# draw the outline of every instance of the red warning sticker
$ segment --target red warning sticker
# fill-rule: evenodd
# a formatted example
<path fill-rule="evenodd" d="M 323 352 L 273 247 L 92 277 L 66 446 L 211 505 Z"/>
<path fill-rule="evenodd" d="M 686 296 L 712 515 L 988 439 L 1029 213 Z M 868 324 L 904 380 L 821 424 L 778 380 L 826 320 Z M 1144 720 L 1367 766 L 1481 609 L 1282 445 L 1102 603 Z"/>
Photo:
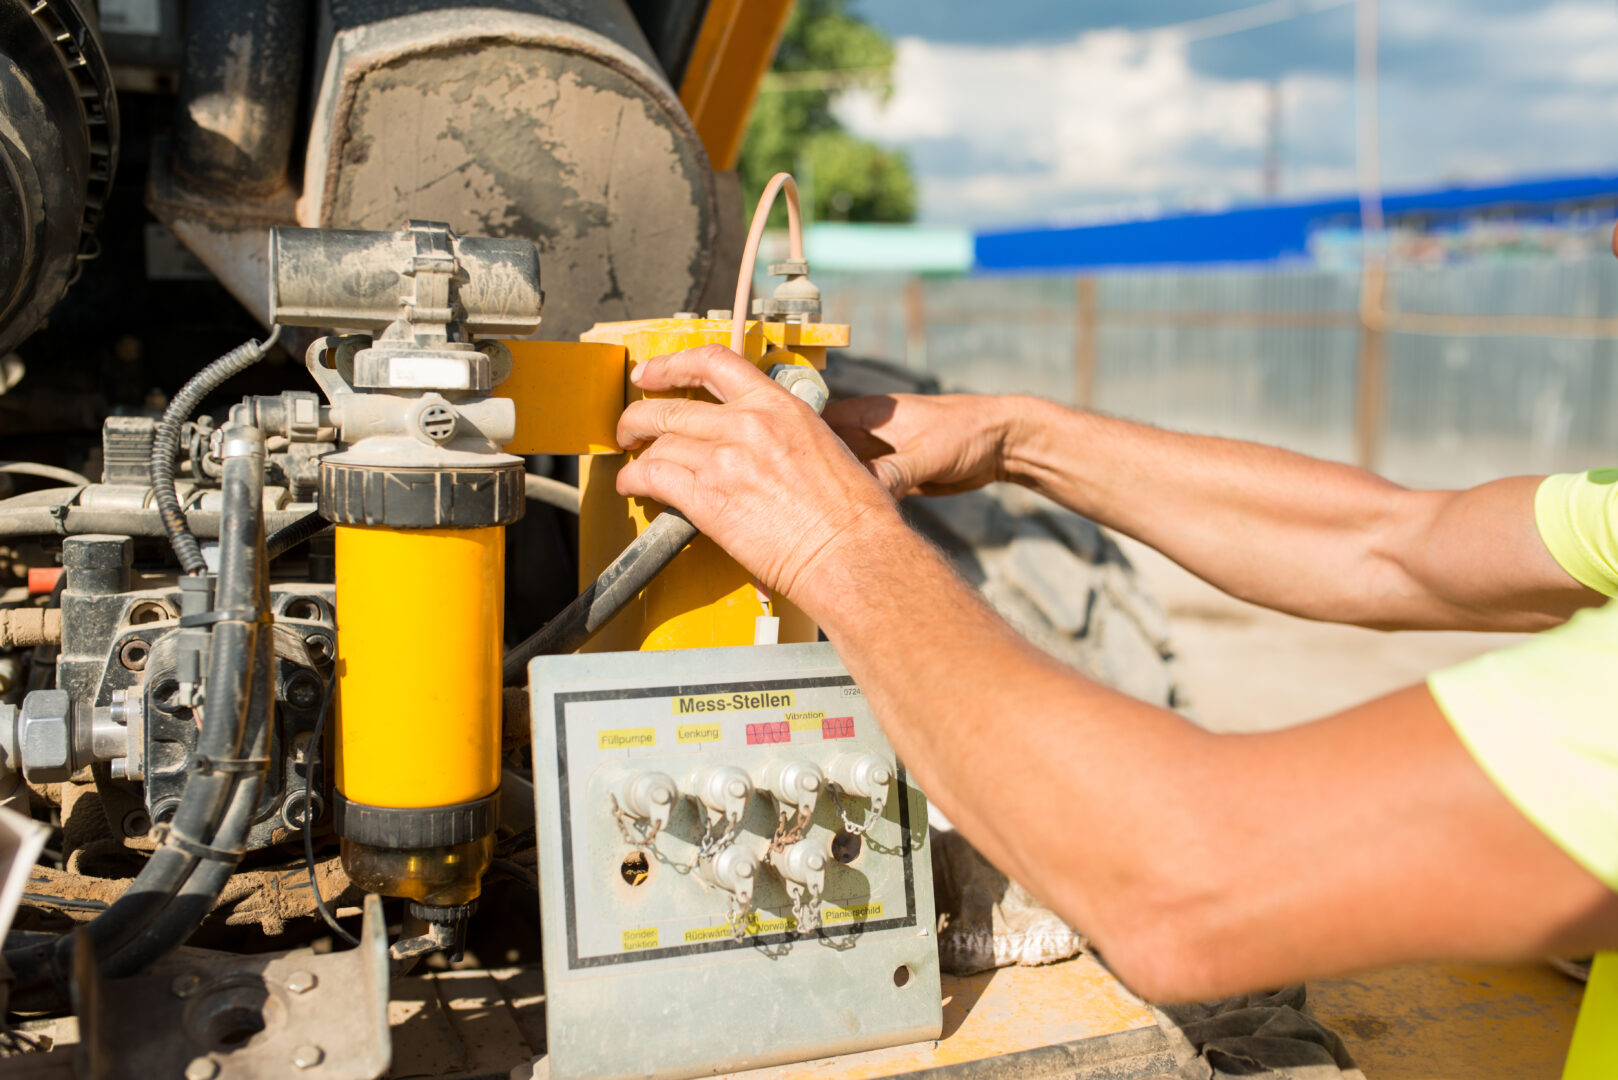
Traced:
<path fill-rule="evenodd" d="M 850 738 L 854 736 L 854 720 L 852 716 L 823 719 L 821 726 L 823 739 L 831 739 Z"/>
<path fill-rule="evenodd" d="M 746 724 L 746 740 L 748 745 L 759 745 L 789 743 L 791 739 L 791 730 L 789 721 L 782 721 Z"/>

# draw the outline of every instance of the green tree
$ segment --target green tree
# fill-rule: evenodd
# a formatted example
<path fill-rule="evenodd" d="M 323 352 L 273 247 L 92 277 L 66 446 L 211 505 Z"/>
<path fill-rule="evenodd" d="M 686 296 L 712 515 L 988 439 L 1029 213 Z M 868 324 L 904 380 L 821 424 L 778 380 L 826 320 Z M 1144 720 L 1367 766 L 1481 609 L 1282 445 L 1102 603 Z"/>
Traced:
<path fill-rule="evenodd" d="M 882 32 L 848 11 L 850 0 L 799 0 L 791 15 L 774 62 L 772 77 L 763 87 L 751 115 L 738 166 L 743 189 L 750 206 L 773 174 L 781 171 L 794 172 L 807 203 L 805 211 L 812 220 L 903 222 L 914 219 L 916 198 L 915 183 L 905 155 L 846 133 L 831 110 L 835 95 L 848 85 L 892 87 L 886 81 L 893 62 L 893 44 Z M 778 205 L 772 223 L 784 224 L 784 209 Z"/>

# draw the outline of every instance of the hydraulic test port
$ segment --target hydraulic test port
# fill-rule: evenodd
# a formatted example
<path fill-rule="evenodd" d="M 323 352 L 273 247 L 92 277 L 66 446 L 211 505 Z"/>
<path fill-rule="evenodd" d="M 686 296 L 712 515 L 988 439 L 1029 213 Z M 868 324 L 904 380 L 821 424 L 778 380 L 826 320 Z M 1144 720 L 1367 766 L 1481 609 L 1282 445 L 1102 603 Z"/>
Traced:
<path fill-rule="evenodd" d="M 754 892 L 759 873 L 759 861 L 755 856 L 741 847 L 729 846 L 709 858 L 699 859 L 698 872 L 707 883 L 728 894 L 729 898 L 728 916 L 733 934 L 741 936 L 748 916 L 752 911 Z"/>
<path fill-rule="evenodd" d="M 633 823 L 641 832 L 642 842 L 649 843 L 659 832 L 668 827 L 675 806 L 679 797 L 679 791 L 673 778 L 664 773 L 655 771 L 640 771 L 631 774 L 622 781 L 612 795 L 615 813 Z"/>
<path fill-rule="evenodd" d="M 779 850 L 771 850 L 770 862 L 781 876 L 792 903 L 793 916 L 800 931 L 812 931 L 820 925 L 821 900 L 824 890 L 825 876 L 831 857 L 826 842 L 811 836 Z"/>
<path fill-rule="evenodd" d="M 722 765 L 699 770 L 689 779 L 687 787 L 696 800 L 704 807 L 711 823 L 717 819 L 733 825 L 740 821 L 754 792 L 753 783 L 744 770 L 732 765 Z"/>
<path fill-rule="evenodd" d="M 839 789 L 849 795 L 870 800 L 869 817 L 873 820 L 882 816 L 894 776 L 893 767 L 881 757 L 871 753 L 849 753 L 840 755 L 829 764 L 827 771 L 828 779 Z"/>
<path fill-rule="evenodd" d="M 812 818 L 819 799 L 826 786 L 825 777 L 817 765 L 801 760 L 774 760 L 765 764 L 759 774 L 759 787 L 772 795 L 776 799 L 781 817 L 795 816 L 805 826 Z"/>

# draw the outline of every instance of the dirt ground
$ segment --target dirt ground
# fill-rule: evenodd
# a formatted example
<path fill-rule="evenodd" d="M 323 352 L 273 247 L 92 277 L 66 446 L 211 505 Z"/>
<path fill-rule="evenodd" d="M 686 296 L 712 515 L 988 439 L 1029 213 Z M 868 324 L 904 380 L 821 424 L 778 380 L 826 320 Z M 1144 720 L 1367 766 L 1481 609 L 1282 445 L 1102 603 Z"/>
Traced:
<path fill-rule="evenodd" d="M 1381 632 L 1293 618 L 1231 598 L 1204 583 L 1154 551 L 1125 538 L 1120 542 L 1170 619 L 1181 672 L 1197 721 L 1213 730 L 1237 732 L 1275 729 L 1314 719 L 1422 680 L 1427 673 L 1523 639 L 1521 635 L 1456 632 Z"/>
<path fill-rule="evenodd" d="M 1429 672 L 1522 639 L 1517 635 L 1462 633 L 1388 633 L 1310 622 L 1271 612 L 1225 596 L 1151 550 L 1124 539 L 1124 548 L 1169 617 L 1183 681 L 1197 721 L 1214 730 L 1231 732 L 1269 730 L 1314 719 L 1418 681 Z M 1501 966 L 1447 964 L 1413 965 L 1309 984 L 1310 1001 L 1317 1015 L 1340 1034 L 1369 1080 L 1508 1080 L 1559 1076 L 1581 993 L 1578 985 L 1542 963 Z"/>

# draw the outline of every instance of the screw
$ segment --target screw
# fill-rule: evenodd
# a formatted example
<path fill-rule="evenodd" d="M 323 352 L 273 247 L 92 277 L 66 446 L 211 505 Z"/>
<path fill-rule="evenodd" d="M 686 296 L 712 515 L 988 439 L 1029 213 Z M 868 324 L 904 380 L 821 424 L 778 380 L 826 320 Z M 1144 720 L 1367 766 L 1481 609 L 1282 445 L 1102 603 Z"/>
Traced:
<path fill-rule="evenodd" d="M 144 809 L 134 809 L 125 814 L 121 822 L 122 830 L 127 838 L 145 837 L 151 830 L 151 819 Z"/>
<path fill-rule="evenodd" d="M 199 1057 L 193 1059 L 185 1069 L 184 1076 L 187 1080 L 211 1080 L 219 1074 L 219 1065 L 210 1057 Z"/>
<path fill-rule="evenodd" d="M 315 988 L 318 983 L 318 978 L 314 973 L 302 970 L 292 972 L 286 981 L 286 986 L 289 991 L 295 994 L 303 994 Z"/>
<path fill-rule="evenodd" d="M 124 643 L 119 652 L 119 658 L 122 665 L 128 670 L 137 671 L 144 669 L 150 650 L 148 643 L 138 638 L 132 638 Z"/>
<path fill-rule="evenodd" d="M 324 1060 L 324 1053 L 321 1047 L 313 1044 L 304 1044 L 296 1049 L 293 1056 L 293 1064 L 300 1069 L 308 1069 L 318 1066 Z"/>
<path fill-rule="evenodd" d="M 201 986 L 201 977 L 193 973 L 187 973 L 176 976 L 170 984 L 171 991 L 175 997 L 187 998 L 195 994 Z"/>
<path fill-rule="evenodd" d="M 330 637 L 322 632 L 306 636 L 306 643 L 311 653 L 317 661 L 323 663 L 332 659 L 335 653 L 335 647 Z"/>
<path fill-rule="evenodd" d="M 288 703 L 298 708 L 311 708 L 319 703 L 322 690 L 319 680 L 307 672 L 300 672 L 288 681 L 285 690 L 285 698 Z"/>

